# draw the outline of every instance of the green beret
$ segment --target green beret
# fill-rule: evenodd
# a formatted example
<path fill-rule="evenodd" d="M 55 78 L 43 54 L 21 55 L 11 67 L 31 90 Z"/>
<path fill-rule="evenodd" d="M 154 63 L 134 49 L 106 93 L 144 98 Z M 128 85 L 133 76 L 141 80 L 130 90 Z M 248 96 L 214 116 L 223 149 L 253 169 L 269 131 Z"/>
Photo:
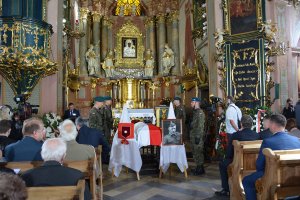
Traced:
<path fill-rule="evenodd" d="M 196 97 L 193 97 L 191 100 L 191 101 L 200 102 L 200 98 Z"/>
<path fill-rule="evenodd" d="M 181 98 L 179 97 L 175 97 L 174 100 L 182 101 L 181 100 Z"/>
<path fill-rule="evenodd" d="M 110 100 L 111 100 L 113 99 L 109 96 L 106 96 L 104 97 L 105 101 Z"/>
<path fill-rule="evenodd" d="M 97 102 L 104 102 L 105 100 L 105 98 L 101 96 L 98 96 L 94 98 L 94 101 Z"/>

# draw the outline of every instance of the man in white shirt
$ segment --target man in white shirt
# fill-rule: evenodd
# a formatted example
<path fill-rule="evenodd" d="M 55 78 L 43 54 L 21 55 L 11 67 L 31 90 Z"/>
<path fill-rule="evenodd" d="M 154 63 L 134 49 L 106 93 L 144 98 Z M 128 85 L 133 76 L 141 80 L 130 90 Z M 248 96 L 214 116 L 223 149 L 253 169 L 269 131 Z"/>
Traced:
<path fill-rule="evenodd" d="M 234 100 L 232 96 L 228 96 L 227 99 L 228 109 L 227 107 L 226 114 L 226 120 L 225 118 L 226 126 L 226 131 L 228 139 L 229 142 L 231 140 L 229 140 L 233 133 L 237 132 L 239 129 L 238 125 L 238 121 L 240 121 L 242 116 L 242 112 L 241 112 L 240 108 L 235 105 Z"/>

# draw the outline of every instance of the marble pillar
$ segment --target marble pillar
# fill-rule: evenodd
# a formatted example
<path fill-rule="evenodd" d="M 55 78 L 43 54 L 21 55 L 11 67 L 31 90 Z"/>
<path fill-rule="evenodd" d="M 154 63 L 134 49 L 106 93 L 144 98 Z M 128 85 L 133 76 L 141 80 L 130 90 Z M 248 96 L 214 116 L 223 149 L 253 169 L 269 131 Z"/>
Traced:
<path fill-rule="evenodd" d="M 167 41 L 171 41 L 170 44 L 171 45 L 175 55 L 175 65 L 172 70 L 172 75 L 180 75 L 180 55 L 179 38 L 179 27 L 178 18 L 179 14 L 178 11 L 173 11 L 171 14 L 169 19 L 171 22 L 172 27 L 171 32 L 171 37 L 173 37 L 169 40 Z"/>
<path fill-rule="evenodd" d="M 85 7 L 81 8 L 80 9 L 80 29 L 84 34 L 85 32 L 85 36 L 80 39 L 79 49 L 80 65 L 80 74 L 83 75 L 87 75 L 87 63 L 85 57 L 86 52 L 88 47 L 87 45 L 88 43 L 87 39 L 88 35 L 87 18 L 89 13 L 89 9 Z"/>
<path fill-rule="evenodd" d="M 96 74 L 101 75 L 100 57 L 100 22 L 101 16 L 99 12 L 95 11 L 92 12 L 93 26 L 93 43 L 97 58 L 97 66 L 98 66 Z"/>
<path fill-rule="evenodd" d="M 104 60 L 106 56 L 108 48 L 108 19 L 106 16 L 102 18 L 102 28 L 101 26 L 102 30 L 101 39 L 102 43 L 101 48 L 101 59 Z"/>
<path fill-rule="evenodd" d="M 162 58 L 164 51 L 164 47 L 166 43 L 166 33 L 165 16 L 162 14 L 161 14 L 157 16 L 157 20 L 158 42 L 158 70 L 159 74 L 161 74 L 163 73 Z"/>
<path fill-rule="evenodd" d="M 113 30 L 112 32 L 113 23 L 111 19 L 108 19 L 107 22 L 107 37 L 108 41 L 107 42 L 107 46 L 108 50 L 113 50 Z"/>
<path fill-rule="evenodd" d="M 146 50 L 149 49 L 152 51 L 152 54 L 155 61 L 155 66 L 158 66 L 158 63 L 156 57 L 156 47 L 155 34 L 154 21 L 153 17 L 148 17 L 146 21 L 147 32 L 146 41 Z M 156 69 L 154 72 L 155 76 L 157 73 Z M 148 42 L 148 46 L 147 44 Z"/>

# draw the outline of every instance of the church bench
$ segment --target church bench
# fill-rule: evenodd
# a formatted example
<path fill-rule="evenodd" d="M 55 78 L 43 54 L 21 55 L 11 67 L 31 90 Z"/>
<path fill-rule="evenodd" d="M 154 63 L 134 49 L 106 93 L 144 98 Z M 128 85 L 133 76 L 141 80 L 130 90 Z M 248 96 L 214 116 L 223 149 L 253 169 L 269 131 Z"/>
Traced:
<path fill-rule="evenodd" d="M 258 156 L 262 140 L 248 141 L 240 141 L 234 140 L 233 142 L 234 150 L 234 154 L 233 161 L 228 167 L 228 181 L 230 189 L 230 199 L 233 200 L 240 200 L 245 198 L 244 187 L 243 189 L 242 181 L 243 177 L 244 177 L 252 173 L 256 170 L 256 160 Z"/>
<path fill-rule="evenodd" d="M 263 154 L 265 155 L 266 161 L 265 171 L 264 176 L 256 181 L 257 199 L 260 200 L 272 200 L 283 199 L 290 196 L 300 196 L 300 149 L 292 150 L 278 150 L 274 151 L 268 148 L 263 150 Z"/>
<path fill-rule="evenodd" d="M 79 180 L 77 185 L 75 186 L 54 186 L 34 187 L 27 187 L 28 196 L 28 200 L 42 200 L 40 199 L 47 200 L 84 200 L 85 181 L 83 180 Z"/>
<path fill-rule="evenodd" d="M 87 180 L 89 180 L 90 184 L 90 190 L 93 197 L 93 199 L 97 199 L 96 194 L 96 171 L 95 173 L 96 159 L 92 158 L 88 160 L 78 161 L 64 161 L 63 165 L 72 168 L 76 169 L 84 173 L 86 181 Z M 4 165 L 8 168 L 15 169 L 20 169 L 20 175 L 24 172 L 33 168 L 41 166 L 44 163 L 40 161 L 37 161 L 33 162 L 9 162 Z"/>
<path fill-rule="evenodd" d="M 102 145 L 99 145 L 96 149 L 95 147 L 95 151 L 98 163 L 99 163 L 99 174 L 98 179 L 99 189 L 98 196 L 100 200 L 104 199 L 103 198 L 103 180 L 102 165 L 102 156 L 101 158 L 102 152 Z"/>

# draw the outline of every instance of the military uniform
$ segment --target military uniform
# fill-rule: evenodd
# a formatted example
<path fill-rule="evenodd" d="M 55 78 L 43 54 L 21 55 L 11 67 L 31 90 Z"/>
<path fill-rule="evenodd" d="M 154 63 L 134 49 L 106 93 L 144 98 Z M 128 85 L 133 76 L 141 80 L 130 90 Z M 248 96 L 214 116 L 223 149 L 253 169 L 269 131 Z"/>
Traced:
<path fill-rule="evenodd" d="M 193 110 L 193 118 L 191 124 L 190 137 L 190 141 L 191 143 L 193 156 L 197 167 L 196 171 L 198 168 L 202 168 L 203 170 L 204 158 L 204 131 L 205 119 L 205 115 L 202 109 L 198 108 Z"/>
<path fill-rule="evenodd" d="M 109 140 L 111 135 L 111 131 L 113 127 L 113 120 L 112 111 L 110 106 L 104 106 L 102 110 L 103 110 L 104 126 L 104 132 L 107 139 Z"/>
<path fill-rule="evenodd" d="M 185 123 L 186 113 L 185 114 L 185 109 L 183 105 L 178 105 L 180 106 L 175 106 L 174 112 L 175 112 L 176 119 L 182 119 L 182 123 Z"/>
<path fill-rule="evenodd" d="M 101 131 L 104 131 L 103 120 L 103 114 L 101 109 L 98 109 L 94 107 L 90 110 L 89 115 L 89 127 L 91 128 L 95 128 Z"/>

